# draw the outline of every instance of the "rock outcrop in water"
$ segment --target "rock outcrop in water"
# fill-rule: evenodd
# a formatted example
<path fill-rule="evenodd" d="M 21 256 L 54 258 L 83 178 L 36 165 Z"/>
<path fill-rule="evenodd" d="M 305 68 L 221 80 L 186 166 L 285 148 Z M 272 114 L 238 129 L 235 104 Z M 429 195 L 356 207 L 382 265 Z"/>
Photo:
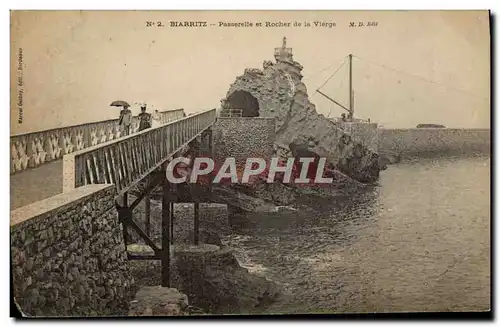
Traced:
<path fill-rule="evenodd" d="M 252 273 L 240 266 L 231 249 L 209 244 L 204 244 L 197 246 L 187 246 L 183 248 L 175 249 L 176 264 L 179 277 L 179 288 L 188 295 L 191 301 L 208 312 L 219 313 L 248 313 L 257 311 L 262 307 L 272 302 L 279 294 L 278 288 L 263 277 Z"/>
<path fill-rule="evenodd" d="M 322 115 L 317 113 L 314 105 L 309 100 L 306 87 L 302 80 L 302 65 L 293 60 L 291 49 L 284 47 L 276 49 L 275 56 L 277 62 L 264 61 L 262 69 L 246 69 L 229 88 L 226 98 L 221 100 L 222 109 L 243 109 L 243 116 L 275 117 L 276 144 L 287 147 L 291 142 L 302 144 L 310 150 L 322 157 L 326 157 L 337 169 L 360 182 L 374 182 L 379 178 L 379 172 L 378 155 L 370 151 L 364 146 L 355 142 L 334 123 Z"/>
<path fill-rule="evenodd" d="M 135 299 L 131 301 L 128 316 L 177 316 L 188 315 L 188 299 L 186 295 L 181 293 L 176 288 L 169 288 L 158 286 L 144 286 L 135 294 Z"/>
<path fill-rule="evenodd" d="M 171 270 L 171 285 L 177 289 L 167 289 L 163 291 L 159 288 L 161 273 L 160 261 L 130 261 L 131 272 L 142 291 L 138 293 L 129 315 L 180 315 L 198 313 L 246 313 L 258 311 L 267 304 L 274 301 L 280 294 L 277 286 L 263 277 L 251 272 L 240 266 L 231 249 L 222 246 L 221 235 L 230 233 L 226 205 L 200 204 L 200 245 L 193 247 L 193 204 L 175 203 L 174 208 L 174 223 Z M 159 245 L 161 239 L 162 223 L 161 202 L 151 201 L 151 239 Z M 133 254 L 152 255 L 154 251 L 142 241 L 134 232 L 130 236 L 131 241 L 136 243 L 128 246 L 128 251 Z M 144 217 L 144 209 L 140 204 L 133 213 L 137 217 Z M 142 219 L 137 219 L 139 226 L 144 227 Z M 189 305 L 183 294 L 187 294 Z"/>
<path fill-rule="evenodd" d="M 251 183 L 242 184 L 238 183 L 223 183 L 210 185 L 201 183 L 194 187 L 186 183 L 178 184 L 176 192 L 176 202 L 193 202 L 194 200 L 218 203 L 225 203 L 238 212 L 266 212 L 273 211 L 276 206 L 285 206 L 293 204 L 296 200 L 302 196 L 312 196 L 320 198 L 328 198 L 345 195 L 351 195 L 368 186 L 349 177 L 338 170 L 325 169 L 323 177 L 333 179 L 332 183 L 318 184 L 313 184 L 285 183 L 280 179 L 284 176 L 277 175 L 274 183 L 267 183 L 267 170 L 258 176 L 254 176 Z M 296 164 L 292 170 L 292 179 L 299 177 L 300 168 Z M 314 179 L 314 176 L 307 175 L 308 178 Z M 310 173 L 316 174 L 315 169 Z"/>

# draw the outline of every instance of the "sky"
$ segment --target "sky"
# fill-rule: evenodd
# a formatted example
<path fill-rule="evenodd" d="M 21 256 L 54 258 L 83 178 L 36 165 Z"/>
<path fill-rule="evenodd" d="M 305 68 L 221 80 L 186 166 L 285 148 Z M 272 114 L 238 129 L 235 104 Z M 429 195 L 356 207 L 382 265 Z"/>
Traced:
<path fill-rule="evenodd" d="M 119 110 L 108 105 L 115 100 L 124 100 L 130 103 L 144 102 L 161 110 L 184 108 L 187 113 L 219 107 L 231 83 L 248 68 L 262 68 L 263 60 L 273 60 L 274 48 L 281 46 L 283 36 L 287 36 L 287 46 L 293 48 L 294 59 L 303 65 L 303 81 L 318 112 L 328 116 L 339 116 L 343 111 L 314 91 L 344 63 L 320 91 L 347 105 L 348 91 L 346 55 L 353 53 L 353 87 L 355 94 L 355 116 L 368 118 L 390 128 L 407 128 L 422 123 L 439 123 L 451 127 L 485 128 L 490 126 L 490 51 L 489 18 L 487 11 L 193 11 L 41 11 L 37 12 L 11 12 L 11 135 L 115 118 Z M 205 21 L 209 27 L 169 27 L 172 21 Z M 291 22 L 292 27 L 256 27 L 255 22 Z M 254 27 L 219 27 L 220 22 L 252 22 Z M 22 86 L 17 86 L 20 47 L 22 51 Z M 349 27 L 349 22 L 376 22 L 377 26 Z M 19 122 L 18 94 L 22 91 L 22 123 Z M 335 23 L 335 27 L 315 27 L 313 21 Z M 147 27 L 146 21 L 161 22 L 164 27 Z M 292 22 L 300 22 L 302 26 L 294 28 Z M 312 27 L 304 27 L 304 22 L 310 22 Z"/>

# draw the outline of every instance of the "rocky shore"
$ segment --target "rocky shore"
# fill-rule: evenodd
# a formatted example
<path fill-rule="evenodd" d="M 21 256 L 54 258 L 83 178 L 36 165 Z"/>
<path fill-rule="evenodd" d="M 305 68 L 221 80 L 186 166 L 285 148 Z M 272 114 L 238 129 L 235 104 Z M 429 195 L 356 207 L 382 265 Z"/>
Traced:
<path fill-rule="evenodd" d="M 269 303 L 273 302 L 280 294 L 275 285 L 263 277 L 257 275 L 240 266 L 231 249 L 222 245 L 219 235 L 230 232 L 226 206 L 214 204 L 200 204 L 200 246 L 193 246 L 193 204 L 175 203 L 174 208 L 174 243 L 171 247 L 171 286 L 187 296 L 189 304 L 176 305 L 165 299 L 165 305 L 160 305 L 159 313 L 167 311 L 171 314 L 199 314 L 203 313 L 218 314 L 259 312 Z M 139 306 L 139 309 L 134 309 L 133 314 L 155 313 L 154 309 L 148 303 L 152 300 L 143 300 L 151 297 L 158 298 L 157 292 L 154 288 L 161 284 L 161 276 L 160 261 L 144 261 L 130 261 L 132 274 L 139 288 L 152 287 L 143 291 L 142 295 L 138 293 L 135 304 L 131 303 L 131 308 Z M 160 245 L 161 233 L 161 202 L 153 200 L 151 204 L 151 219 L 152 239 Z M 137 236 L 132 236 L 136 244 L 128 246 L 129 252 L 142 253 L 151 253 L 151 249 L 142 242 Z M 141 204 L 134 213 L 136 220 L 141 226 L 144 209 Z M 175 295 L 173 302 L 177 304 Z"/>
<path fill-rule="evenodd" d="M 137 293 L 134 300 L 130 304 L 128 315 L 131 316 L 175 316 L 188 315 L 190 312 L 187 296 L 181 293 L 175 288 L 167 288 L 159 286 L 143 286 Z"/>

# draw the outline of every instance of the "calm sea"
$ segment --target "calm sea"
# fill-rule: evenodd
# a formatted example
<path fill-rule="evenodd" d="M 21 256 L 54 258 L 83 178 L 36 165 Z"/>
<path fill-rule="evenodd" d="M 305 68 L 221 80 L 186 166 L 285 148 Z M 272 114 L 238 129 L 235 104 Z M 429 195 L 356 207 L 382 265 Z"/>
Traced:
<path fill-rule="evenodd" d="M 266 310 L 274 313 L 443 311 L 484 310 L 490 309 L 490 157 L 424 159 L 392 165 L 381 174 L 380 186 L 351 198 L 337 201 L 304 201 L 296 212 L 248 216 L 237 225 L 226 241 L 236 249 L 238 259 L 245 267 L 274 281 L 283 289 L 284 296 Z"/>

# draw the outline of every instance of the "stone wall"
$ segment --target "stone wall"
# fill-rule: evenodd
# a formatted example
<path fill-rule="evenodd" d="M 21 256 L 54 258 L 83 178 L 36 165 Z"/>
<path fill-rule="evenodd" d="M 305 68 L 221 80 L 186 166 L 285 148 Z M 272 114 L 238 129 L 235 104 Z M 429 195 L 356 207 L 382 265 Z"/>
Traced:
<path fill-rule="evenodd" d="M 11 247 L 14 293 L 15 299 L 22 313 L 28 316 L 86 316 L 127 314 L 127 304 L 135 292 L 134 280 L 131 276 L 125 250 L 121 225 L 118 221 L 114 200 L 116 193 L 115 187 L 111 185 L 89 185 L 26 206 L 11 212 Z"/>
<path fill-rule="evenodd" d="M 269 158 L 274 154 L 275 126 L 274 119 L 270 118 L 243 118 L 218 118 L 213 127 L 214 139 L 215 159 L 223 161 L 228 157 L 235 157 L 237 163 L 244 163 L 246 159 L 252 157 L 265 158 Z"/>
<path fill-rule="evenodd" d="M 379 129 L 379 135 L 380 139 L 379 148 L 381 152 L 395 152 L 407 155 L 423 155 L 426 153 L 458 154 L 467 153 L 490 153 L 491 135 L 490 129 L 454 129 L 448 128 L 444 129 L 436 128 L 415 128 L 413 129 Z"/>

